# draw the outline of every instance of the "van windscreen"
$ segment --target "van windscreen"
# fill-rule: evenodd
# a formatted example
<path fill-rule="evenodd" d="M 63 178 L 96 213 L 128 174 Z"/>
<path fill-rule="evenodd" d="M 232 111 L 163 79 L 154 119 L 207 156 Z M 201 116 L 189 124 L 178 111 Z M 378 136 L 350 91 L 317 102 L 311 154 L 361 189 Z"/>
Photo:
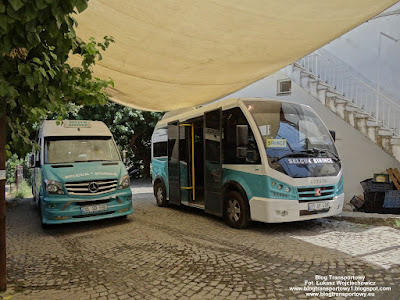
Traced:
<path fill-rule="evenodd" d="M 268 159 L 269 166 L 273 169 L 295 178 L 330 176 L 336 176 L 339 172 L 341 168 L 340 160 L 333 140 L 328 130 L 316 114 L 308 107 L 292 103 L 288 103 L 275 101 L 244 101 L 245 105 L 252 116 L 259 130 Z"/>
<path fill-rule="evenodd" d="M 45 155 L 44 160 L 46 164 L 65 163 L 88 162 L 95 161 L 116 161 L 120 160 L 114 141 L 110 136 L 102 137 L 87 137 L 83 136 L 81 137 L 49 137 L 45 138 Z"/>

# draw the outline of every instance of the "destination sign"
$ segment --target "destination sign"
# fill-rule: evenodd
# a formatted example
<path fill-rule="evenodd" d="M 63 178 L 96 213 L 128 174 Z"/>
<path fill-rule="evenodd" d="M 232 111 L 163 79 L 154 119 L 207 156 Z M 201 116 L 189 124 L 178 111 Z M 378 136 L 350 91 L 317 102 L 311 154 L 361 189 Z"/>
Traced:
<path fill-rule="evenodd" d="M 64 121 L 64 127 L 67 128 L 90 128 L 91 126 L 90 121 L 84 120 L 68 120 Z"/>
<path fill-rule="evenodd" d="M 331 159 L 333 158 L 288 158 L 288 163 L 291 164 L 332 164 L 335 162 Z"/>

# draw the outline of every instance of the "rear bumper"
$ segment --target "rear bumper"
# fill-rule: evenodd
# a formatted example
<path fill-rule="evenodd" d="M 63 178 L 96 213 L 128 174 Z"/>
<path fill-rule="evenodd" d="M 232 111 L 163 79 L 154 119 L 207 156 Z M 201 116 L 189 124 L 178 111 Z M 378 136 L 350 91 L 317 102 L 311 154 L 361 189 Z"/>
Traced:
<path fill-rule="evenodd" d="M 269 198 L 253 197 L 250 201 L 250 211 L 252 220 L 270 223 L 277 223 L 307 220 L 332 216 L 341 213 L 343 208 L 344 196 L 344 192 L 331 200 L 319 201 L 314 201 L 300 202 L 296 200 L 268 199 Z M 308 212 L 308 204 L 318 202 L 329 202 L 329 210 L 325 212 L 320 212 L 312 213 Z"/>
<path fill-rule="evenodd" d="M 80 199 L 66 196 L 46 197 L 41 198 L 42 204 L 42 211 L 43 223 L 48 224 L 53 224 L 70 223 L 95 220 L 110 218 L 128 215 L 133 213 L 132 200 L 132 194 L 130 189 L 123 189 L 111 195 L 101 197 L 93 199 L 94 198 L 87 199 L 84 197 Z M 81 207 L 88 205 L 96 205 L 98 204 L 107 204 L 107 210 L 99 211 L 100 212 L 86 213 L 82 212 Z"/>

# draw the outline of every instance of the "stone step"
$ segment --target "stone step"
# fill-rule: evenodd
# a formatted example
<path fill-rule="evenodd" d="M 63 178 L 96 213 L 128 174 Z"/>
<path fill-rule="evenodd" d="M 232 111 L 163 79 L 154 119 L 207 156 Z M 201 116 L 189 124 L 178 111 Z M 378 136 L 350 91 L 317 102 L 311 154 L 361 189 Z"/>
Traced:
<path fill-rule="evenodd" d="M 329 97 L 343 97 L 342 95 L 337 92 L 327 91 L 326 96 Z"/>
<path fill-rule="evenodd" d="M 312 75 L 310 73 L 303 70 L 300 72 L 300 77 L 304 78 L 305 77 L 309 77 Z"/>
<path fill-rule="evenodd" d="M 382 126 L 380 124 L 376 122 L 376 120 L 370 118 L 370 119 L 367 120 L 367 126 L 372 127 L 378 127 Z"/>
<path fill-rule="evenodd" d="M 370 115 L 366 113 L 362 112 L 357 112 L 359 113 L 356 113 L 354 117 L 358 119 L 369 119 L 370 117 Z"/>
<path fill-rule="evenodd" d="M 392 137 L 390 143 L 392 145 L 400 145 L 400 137 Z"/>
<path fill-rule="evenodd" d="M 334 97 L 327 97 L 333 99 L 336 105 L 345 104 L 349 103 L 348 102 L 347 100 Z"/>
<path fill-rule="evenodd" d="M 379 128 L 377 132 L 378 135 L 381 136 L 393 136 L 394 134 L 391 130 L 384 128 Z"/>
<path fill-rule="evenodd" d="M 346 111 L 351 112 L 356 112 L 362 110 L 357 106 L 352 103 L 353 102 L 348 102 L 348 103 L 345 108 Z"/>
<path fill-rule="evenodd" d="M 296 61 L 294 64 L 293 62 L 293 67 L 303 70 L 305 68 L 303 67 L 298 63 Z"/>
<path fill-rule="evenodd" d="M 332 91 L 332 90 L 330 86 L 331 85 L 329 85 L 324 82 L 320 80 L 318 83 L 317 87 L 317 91 L 323 90 L 327 90 Z"/>
<path fill-rule="evenodd" d="M 319 85 L 323 86 L 330 87 L 330 85 L 321 80 L 319 84 Z"/>

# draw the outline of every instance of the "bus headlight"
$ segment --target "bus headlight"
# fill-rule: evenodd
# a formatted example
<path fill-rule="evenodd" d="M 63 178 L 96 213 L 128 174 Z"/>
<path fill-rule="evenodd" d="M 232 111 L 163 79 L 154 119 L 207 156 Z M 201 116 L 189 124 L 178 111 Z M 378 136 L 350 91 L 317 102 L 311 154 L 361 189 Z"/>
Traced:
<path fill-rule="evenodd" d="M 297 199 L 297 196 L 296 189 L 288 184 L 279 181 L 271 178 L 269 181 L 269 192 L 268 190 L 269 195 L 268 197 L 280 199 Z"/>
<path fill-rule="evenodd" d="M 124 175 L 126 176 L 121 177 L 119 183 L 119 189 L 122 189 L 129 188 L 130 184 L 130 180 L 129 175 Z"/>
<path fill-rule="evenodd" d="M 46 188 L 46 192 L 49 194 L 56 194 L 60 195 L 64 194 L 63 188 L 62 187 L 62 183 L 53 180 L 49 180 L 47 179 L 43 182 L 45 182 Z"/>

